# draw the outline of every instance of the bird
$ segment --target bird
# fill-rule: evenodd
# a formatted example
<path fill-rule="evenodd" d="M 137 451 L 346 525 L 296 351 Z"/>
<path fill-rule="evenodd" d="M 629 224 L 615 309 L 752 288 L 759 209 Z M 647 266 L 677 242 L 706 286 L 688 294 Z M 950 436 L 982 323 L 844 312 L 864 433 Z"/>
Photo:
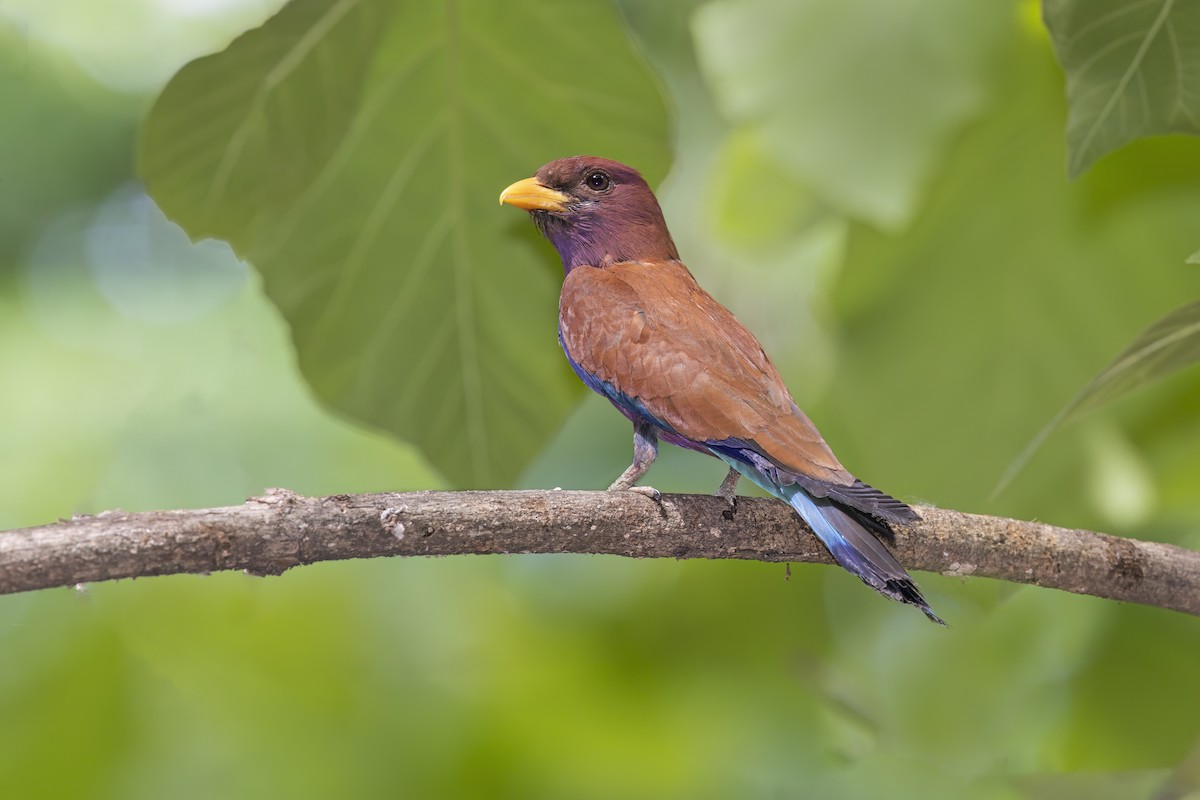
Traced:
<path fill-rule="evenodd" d="M 815 533 L 837 563 L 883 596 L 918 607 L 931 621 L 945 625 L 922 596 L 919 587 L 881 541 L 894 539 L 892 524 L 912 524 L 921 518 L 910 506 L 860 481 L 840 463 L 817 429 L 798 406 L 756 337 L 729 311 L 700 286 L 680 258 L 655 195 L 638 170 L 612 160 L 586 155 L 552 161 L 501 191 L 500 202 L 526 211 L 560 256 L 564 270 L 559 309 L 558 340 L 573 370 L 588 387 L 608 399 L 633 425 L 633 460 L 608 489 L 637 491 L 661 502 L 658 491 L 636 484 L 655 462 L 659 440 L 720 459 L 730 468 L 716 493 L 734 506 L 738 481 L 744 476 L 771 495 L 788 503 Z"/>

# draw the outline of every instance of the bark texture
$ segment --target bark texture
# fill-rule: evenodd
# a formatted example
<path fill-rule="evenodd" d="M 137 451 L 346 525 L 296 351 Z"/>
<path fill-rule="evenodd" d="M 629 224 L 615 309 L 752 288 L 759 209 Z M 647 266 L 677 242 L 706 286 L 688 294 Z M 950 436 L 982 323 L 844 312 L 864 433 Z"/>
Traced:
<path fill-rule="evenodd" d="M 590 553 L 642 558 L 718 558 L 831 563 L 826 551 L 788 506 L 775 500 L 739 498 L 735 508 L 714 496 L 664 495 L 661 504 L 633 492 L 524 491 L 499 492 L 425 492 L 308 498 L 277 488 L 242 505 L 221 508 L 130 513 L 115 511 L 0 533 L 0 594 L 122 578 L 239 569 L 264 576 L 318 561 L 371 557 L 525 553 Z M 1200 615 L 1200 553 L 1167 544 L 1121 538 L 1088 531 L 917 506 L 922 522 L 897 529 L 892 549 L 907 568 L 956 576 L 981 576 L 1154 606 Z"/>

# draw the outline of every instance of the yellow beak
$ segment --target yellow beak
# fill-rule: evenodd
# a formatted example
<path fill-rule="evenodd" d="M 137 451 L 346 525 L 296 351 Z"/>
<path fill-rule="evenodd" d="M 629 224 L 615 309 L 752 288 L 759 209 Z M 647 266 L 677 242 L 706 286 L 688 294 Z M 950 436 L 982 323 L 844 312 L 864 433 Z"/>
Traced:
<path fill-rule="evenodd" d="M 570 199 L 566 194 L 542 185 L 536 178 L 528 178 L 516 182 L 507 187 L 501 194 L 499 200 L 500 204 L 507 204 L 530 211 L 539 210 L 554 212 L 564 212 Z"/>

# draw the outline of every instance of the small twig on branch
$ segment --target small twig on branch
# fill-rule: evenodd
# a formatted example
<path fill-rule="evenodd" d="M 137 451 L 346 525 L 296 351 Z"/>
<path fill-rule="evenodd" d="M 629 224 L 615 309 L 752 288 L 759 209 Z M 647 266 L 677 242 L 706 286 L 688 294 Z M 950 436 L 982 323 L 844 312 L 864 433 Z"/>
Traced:
<path fill-rule="evenodd" d="M 135 513 L 108 512 L 0 534 L 0 594 L 122 578 L 241 569 L 257 574 L 278 574 L 294 566 L 321 561 L 353 558 L 520 553 L 595 553 L 640 558 L 718 558 L 830 563 L 829 555 L 787 505 L 772 500 L 740 498 L 735 509 L 713 496 L 665 495 L 661 504 L 633 492 L 518 491 L 504 492 L 427 492 L 306 498 L 282 489 L 273 491 L 235 507 Z M 981 576 L 1200 614 L 1200 554 L 1172 545 L 919 506 L 922 522 L 896 531 L 893 551 L 909 568 L 957 576 Z"/>

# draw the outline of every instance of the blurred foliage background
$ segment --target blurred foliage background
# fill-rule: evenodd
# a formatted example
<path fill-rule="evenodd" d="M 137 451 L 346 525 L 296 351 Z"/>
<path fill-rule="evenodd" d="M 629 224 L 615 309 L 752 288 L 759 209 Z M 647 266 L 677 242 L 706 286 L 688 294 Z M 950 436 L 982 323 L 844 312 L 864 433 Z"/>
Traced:
<path fill-rule="evenodd" d="M 1200 246 L 1200 144 L 1185 137 L 1140 139 L 1110 154 L 1075 147 L 1068 180 L 1066 80 L 1034 2 L 701 0 L 534 3 L 320 3 L 271 0 L 0 1 L 0 431 L 1 529 L 78 513 L 234 504 L 273 485 L 313 494 L 473 486 L 604 487 L 629 461 L 629 424 L 597 397 L 583 396 L 556 349 L 553 324 L 559 265 L 522 215 L 493 207 L 500 188 L 554 157 L 591 151 L 633 162 L 654 180 L 688 266 L 761 337 L 799 400 L 852 470 L 902 498 L 1200 547 L 1200 374 L 1186 369 L 1060 430 L 994 502 L 987 497 L 1019 449 L 1142 329 L 1200 295 L 1200 274 L 1184 260 Z M 918 576 L 949 631 L 878 597 L 838 570 L 745 563 L 647 563 L 600 557 L 510 557 L 319 564 L 265 581 L 235 574 L 164 578 L 0 597 L 0 784 L 9 797 L 786 797 L 1175 798 L 1200 796 L 1200 624 L 1179 614 L 995 582 Z M 692 454 L 664 451 L 652 483 L 671 492 L 715 489 L 723 468 Z M 1175 19 L 1185 55 L 1200 47 L 1194 18 Z M 271 19 L 224 53 L 179 68 Z"/>

